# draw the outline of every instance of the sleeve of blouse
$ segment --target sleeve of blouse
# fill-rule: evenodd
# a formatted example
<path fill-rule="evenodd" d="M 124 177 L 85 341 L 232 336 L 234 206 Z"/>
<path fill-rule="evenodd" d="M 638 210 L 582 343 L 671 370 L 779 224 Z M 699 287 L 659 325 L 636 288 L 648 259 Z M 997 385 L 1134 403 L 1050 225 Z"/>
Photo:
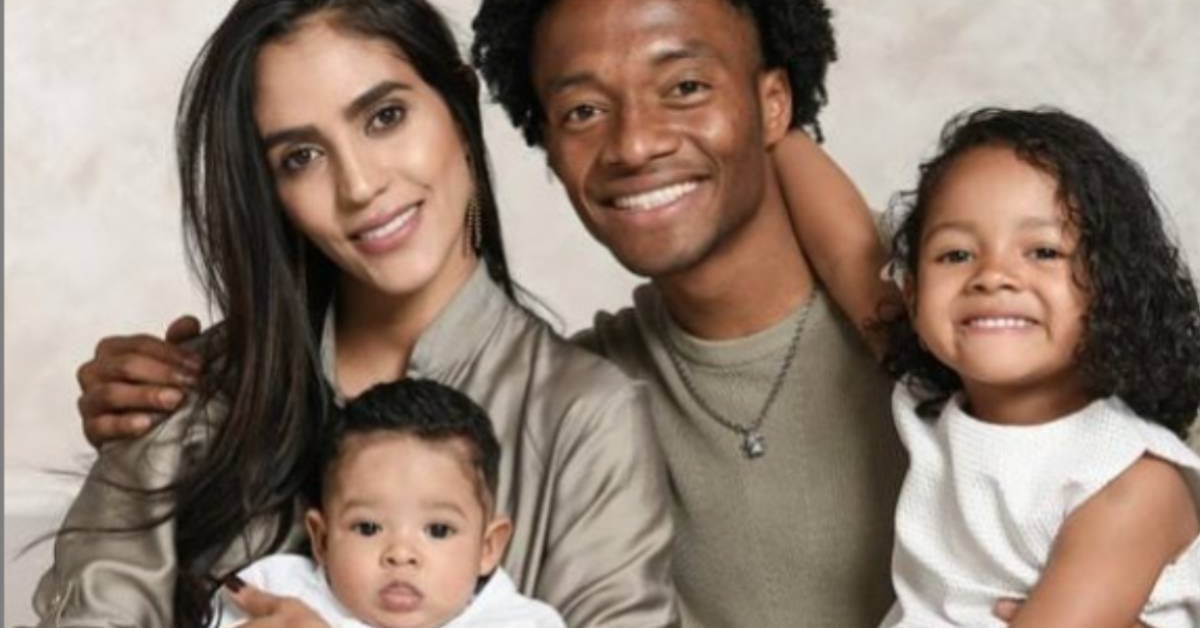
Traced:
<path fill-rule="evenodd" d="M 66 515 L 54 544 L 53 565 L 39 580 L 32 603 L 40 620 L 39 627 L 136 627 L 173 625 L 172 611 L 176 569 L 173 519 L 150 525 L 172 508 L 169 497 L 145 492 L 172 483 L 189 448 L 200 446 L 197 429 L 191 429 L 194 407 L 185 407 L 137 440 L 115 441 L 103 446 L 80 491 Z"/>
<path fill-rule="evenodd" d="M 572 628 L 616 627 L 647 628 L 676 625 L 673 588 L 670 581 L 670 555 L 673 529 L 664 464 L 657 446 L 646 396 L 640 385 L 627 384 L 618 394 L 607 396 L 593 408 L 580 410 L 588 416 L 569 422 L 569 431 L 560 443 L 561 458 L 556 484 L 555 510 L 550 521 L 550 542 L 536 593 L 539 598 L 552 601 Z"/>

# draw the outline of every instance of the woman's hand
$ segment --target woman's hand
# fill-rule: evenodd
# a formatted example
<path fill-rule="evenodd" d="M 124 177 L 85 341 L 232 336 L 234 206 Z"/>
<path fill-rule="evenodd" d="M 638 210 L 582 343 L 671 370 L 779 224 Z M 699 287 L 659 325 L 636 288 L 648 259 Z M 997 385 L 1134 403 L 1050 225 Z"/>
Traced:
<path fill-rule="evenodd" d="M 179 407 L 188 391 L 194 386 L 202 366 L 199 356 L 178 344 L 199 335 L 200 322 L 193 316 L 182 316 L 171 323 L 167 330 L 165 340 L 146 334 L 106 337 L 97 344 L 94 357 L 77 369 L 77 378 L 81 391 L 77 406 L 83 422 L 84 434 L 90 443 L 97 447 L 108 441 L 139 436 L 150 429 L 155 415 L 173 411 Z"/>
<path fill-rule="evenodd" d="M 305 604 L 296 598 L 276 596 L 243 583 L 238 579 L 225 584 L 231 599 L 252 619 L 239 625 L 239 628 L 330 628 L 330 626 Z"/>

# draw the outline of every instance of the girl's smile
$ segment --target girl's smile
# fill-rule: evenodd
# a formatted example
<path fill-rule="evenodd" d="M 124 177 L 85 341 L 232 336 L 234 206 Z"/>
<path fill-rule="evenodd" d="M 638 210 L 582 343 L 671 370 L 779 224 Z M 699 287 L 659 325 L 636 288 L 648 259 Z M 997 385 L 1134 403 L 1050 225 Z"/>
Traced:
<path fill-rule="evenodd" d="M 1075 264 L 1076 229 L 1067 222 L 1054 178 L 1017 157 L 1009 148 L 987 146 L 967 151 L 951 166 L 930 202 L 928 218 L 921 235 L 916 285 L 908 291 L 916 329 L 932 353 L 961 376 L 973 412 L 983 419 L 1025 423 L 1051 419 L 1087 402 L 1074 357 L 1083 335 L 1088 299 Z M 1030 408 L 1029 396 L 1043 400 L 1046 416 L 1013 416 L 1009 408 Z"/>

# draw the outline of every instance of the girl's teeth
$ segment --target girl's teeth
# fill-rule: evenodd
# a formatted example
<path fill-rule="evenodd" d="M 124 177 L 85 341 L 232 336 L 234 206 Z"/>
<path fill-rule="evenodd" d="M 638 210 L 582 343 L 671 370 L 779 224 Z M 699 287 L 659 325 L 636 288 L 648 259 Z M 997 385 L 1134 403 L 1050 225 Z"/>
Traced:
<path fill-rule="evenodd" d="M 666 205 L 675 201 L 695 189 L 699 185 L 694 180 L 667 186 L 636 195 L 619 197 L 614 200 L 614 205 L 622 209 L 639 210 L 645 210 Z"/>
<path fill-rule="evenodd" d="M 1000 318 L 978 318 L 970 321 L 970 326 L 986 328 L 994 328 L 998 329 L 1009 328 L 1021 328 L 1030 326 L 1032 323 L 1028 319 L 1008 317 Z"/>
<path fill-rule="evenodd" d="M 365 232 L 361 234 L 360 238 L 364 240 L 372 240 L 384 238 L 404 227 L 407 222 L 415 215 L 416 210 L 416 206 L 414 205 L 398 214 L 386 223 L 374 229 Z"/>

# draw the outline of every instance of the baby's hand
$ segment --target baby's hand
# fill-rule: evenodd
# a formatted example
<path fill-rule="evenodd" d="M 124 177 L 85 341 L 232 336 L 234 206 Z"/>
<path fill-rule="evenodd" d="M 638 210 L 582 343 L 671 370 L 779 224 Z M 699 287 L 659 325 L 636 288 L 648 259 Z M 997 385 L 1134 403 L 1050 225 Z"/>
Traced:
<path fill-rule="evenodd" d="M 330 628 L 330 626 L 305 604 L 296 598 L 275 596 L 245 583 L 235 576 L 227 580 L 225 585 L 232 600 L 252 619 L 239 625 L 239 628 Z"/>

